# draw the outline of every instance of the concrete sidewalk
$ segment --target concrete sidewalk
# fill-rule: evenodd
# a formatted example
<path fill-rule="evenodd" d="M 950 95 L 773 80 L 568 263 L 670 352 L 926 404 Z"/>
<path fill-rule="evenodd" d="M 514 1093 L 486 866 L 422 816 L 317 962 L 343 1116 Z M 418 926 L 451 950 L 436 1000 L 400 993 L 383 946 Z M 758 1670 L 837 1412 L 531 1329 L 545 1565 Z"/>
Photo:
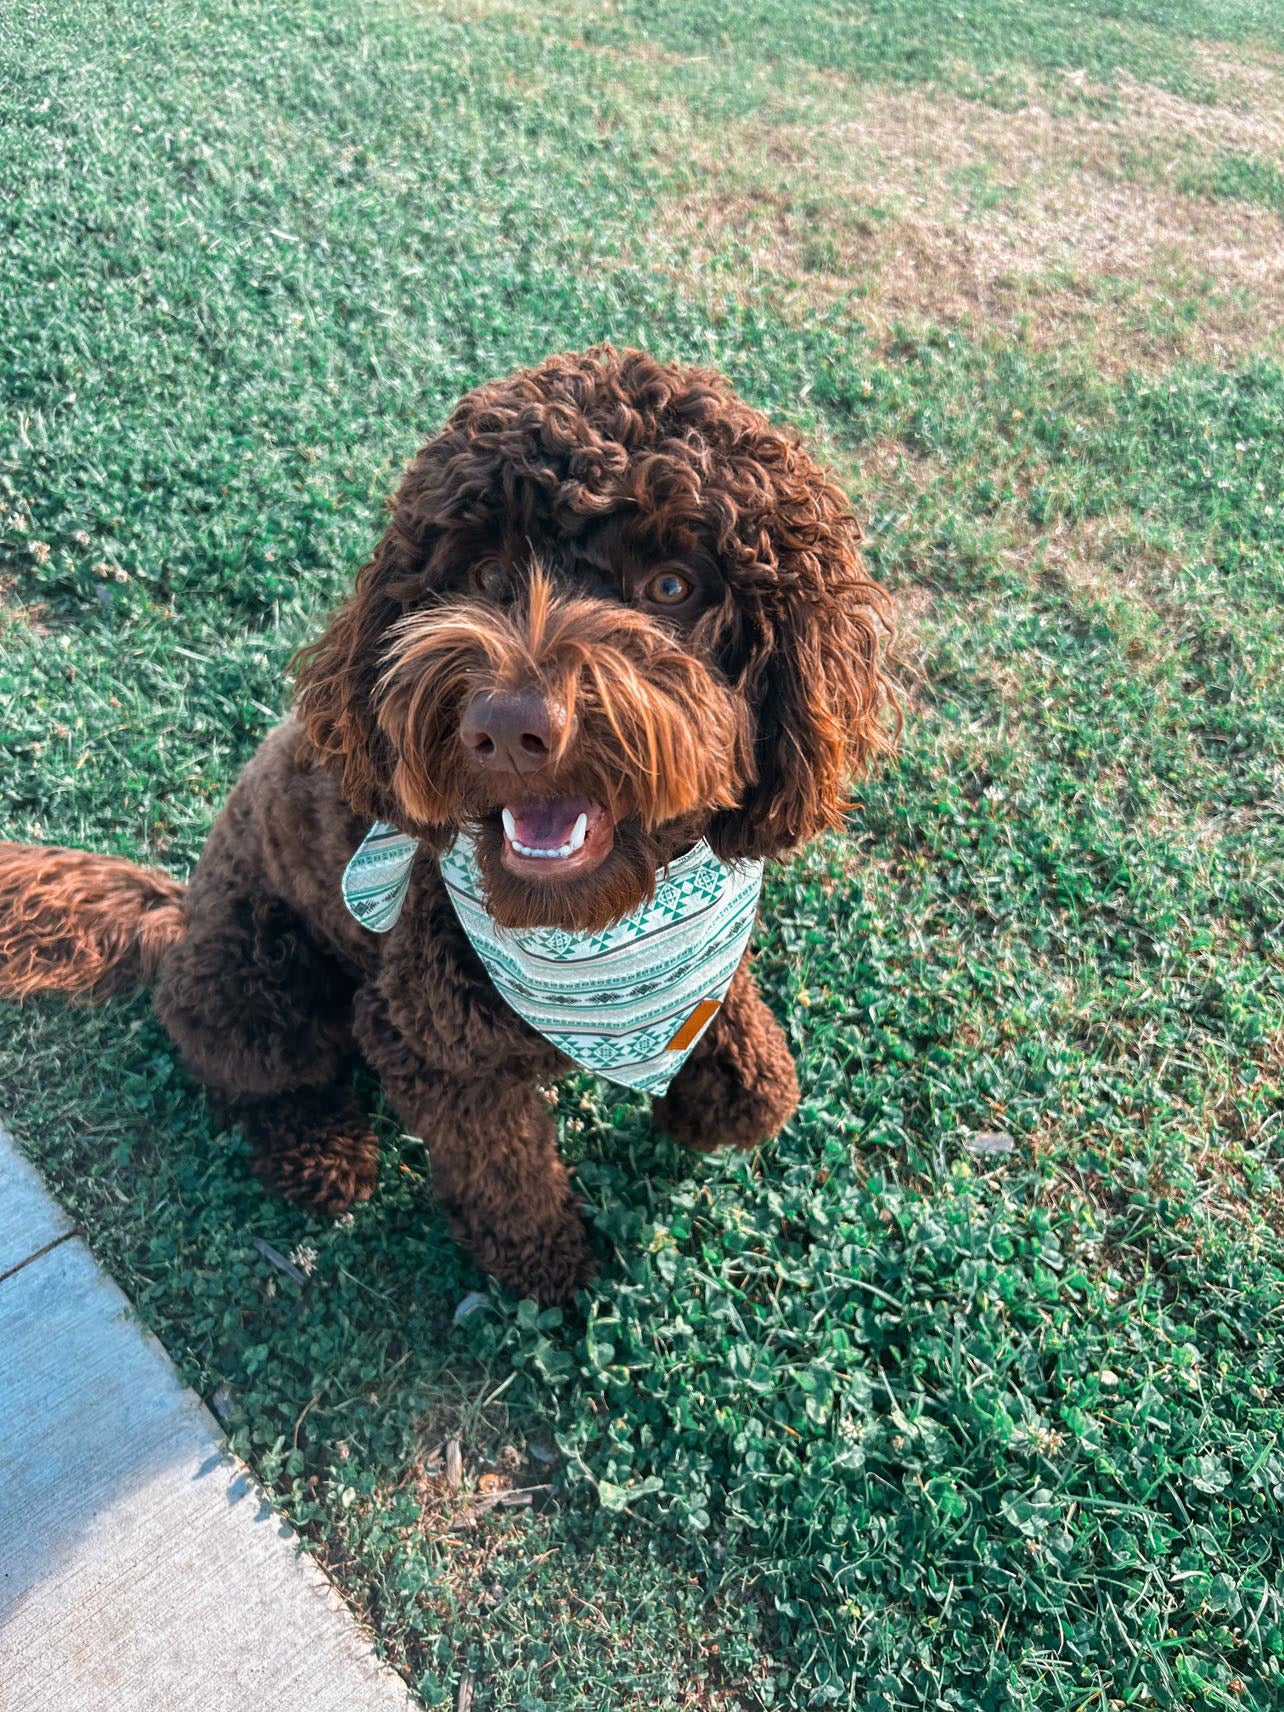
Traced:
<path fill-rule="evenodd" d="M 229 1457 L 214 1419 L 181 1383 L 162 1348 L 133 1321 L 123 1294 L 100 1270 L 33 1170 L 0 1130 L 0 1710 L 12 1712 L 258 1712 L 306 1707 L 309 1712 L 407 1712 L 413 1704 L 403 1683 L 379 1661 L 324 1575 L 271 1510 L 243 1467 Z"/>

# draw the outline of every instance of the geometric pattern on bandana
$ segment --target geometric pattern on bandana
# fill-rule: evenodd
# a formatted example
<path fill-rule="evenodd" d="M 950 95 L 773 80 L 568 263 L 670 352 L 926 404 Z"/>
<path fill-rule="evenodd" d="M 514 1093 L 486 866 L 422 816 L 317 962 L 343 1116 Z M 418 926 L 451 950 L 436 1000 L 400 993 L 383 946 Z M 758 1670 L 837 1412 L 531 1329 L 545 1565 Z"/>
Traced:
<path fill-rule="evenodd" d="M 402 910 L 418 841 L 388 823 L 376 822 L 346 866 L 342 881 L 344 901 L 349 911 L 359 923 L 377 933 L 385 933 L 394 926 Z"/>
<path fill-rule="evenodd" d="M 602 930 L 577 934 L 554 928 L 506 929 L 495 923 L 486 907 L 472 839 L 462 834 L 440 860 L 441 873 L 460 923 L 504 1001 L 573 1062 L 618 1084 L 654 1095 L 664 1092 L 713 1019 L 741 961 L 755 922 L 763 875 L 762 861 L 725 865 L 703 840 L 658 873 L 654 898 Z M 417 842 L 384 823 L 376 823 L 344 873 L 343 891 L 350 913 L 373 931 L 388 932 L 401 912 Z"/>

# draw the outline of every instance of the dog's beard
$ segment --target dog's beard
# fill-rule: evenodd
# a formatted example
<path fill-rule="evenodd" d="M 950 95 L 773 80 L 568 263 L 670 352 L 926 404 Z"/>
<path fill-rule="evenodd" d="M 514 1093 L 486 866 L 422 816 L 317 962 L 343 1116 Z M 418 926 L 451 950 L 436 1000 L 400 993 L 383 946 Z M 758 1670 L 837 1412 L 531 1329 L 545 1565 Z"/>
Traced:
<path fill-rule="evenodd" d="M 544 577 L 534 577 L 524 606 L 508 611 L 474 602 L 447 602 L 401 621 L 392 638 L 379 688 L 379 722 L 397 756 L 392 785 L 405 828 L 443 849 L 461 828 L 473 833 L 488 907 L 496 922 L 512 928 L 546 926 L 573 931 L 598 930 L 637 908 L 653 895 L 657 871 L 700 838 L 714 812 L 734 806 L 751 778 L 747 709 L 698 656 L 642 613 L 586 596 L 555 597 Z M 473 694 L 514 690 L 538 690 L 566 715 L 545 767 L 523 777 L 485 771 L 472 764 L 459 739 L 460 716 Z M 513 873 L 504 822 L 519 830 L 543 808 L 571 819 L 582 803 L 606 852 L 591 868 L 563 875 L 534 860 Z"/>

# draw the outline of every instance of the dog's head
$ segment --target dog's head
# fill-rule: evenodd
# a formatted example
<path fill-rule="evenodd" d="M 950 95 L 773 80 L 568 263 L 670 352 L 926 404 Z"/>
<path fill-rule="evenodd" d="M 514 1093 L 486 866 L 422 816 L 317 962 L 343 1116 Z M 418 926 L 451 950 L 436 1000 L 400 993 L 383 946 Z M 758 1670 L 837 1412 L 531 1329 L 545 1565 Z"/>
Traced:
<path fill-rule="evenodd" d="M 887 599 L 862 571 L 858 528 L 843 496 L 796 440 L 736 398 L 720 376 L 605 347 L 560 357 L 469 393 L 404 476 L 385 535 L 329 629 L 299 656 L 298 705 L 309 736 L 357 813 L 393 822 L 439 849 L 470 827 L 495 918 L 507 926 L 601 927 L 645 901 L 663 864 L 703 835 L 724 860 L 777 855 L 842 820 L 848 782 L 889 739 L 890 698 L 879 662 Z"/>

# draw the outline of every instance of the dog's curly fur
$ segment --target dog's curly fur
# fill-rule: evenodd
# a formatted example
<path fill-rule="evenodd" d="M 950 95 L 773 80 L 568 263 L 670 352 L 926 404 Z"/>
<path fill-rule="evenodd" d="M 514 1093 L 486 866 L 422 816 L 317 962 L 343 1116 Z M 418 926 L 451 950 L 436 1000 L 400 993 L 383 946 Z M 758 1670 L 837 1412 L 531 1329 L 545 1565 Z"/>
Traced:
<path fill-rule="evenodd" d="M 298 659 L 297 714 L 269 735 L 236 784 L 187 887 L 112 858 L 0 845 L 0 993 L 52 988 L 96 996 L 125 980 L 157 978 L 156 1007 L 190 1070 L 245 1128 L 256 1170 L 284 1194 L 334 1214 L 373 1189 L 376 1140 L 346 1086 L 345 1065 L 358 1054 L 376 1071 L 400 1120 L 429 1145 L 437 1190 L 461 1242 L 509 1288 L 550 1302 L 567 1298 L 593 1266 L 542 1088 L 567 1062 L 500 1000 L 459 925 L 432 856 L 469 825 L 495 918 L 510 926 L 600 927 L 643 902 L 665 863 L 704 835 L 723 859 L 778 856 L 842 819 L 848 782 L 890 741 L 895 717 L 879 658 L 887 601 L 861 568 L 858 528 L 844 496 L 797 441 L 738 399 L 718 375 L 604 347 L 554 359 L 469 393 L 407 471 L 383 537 L 345 605 Z M 655 1109 L 665 1128 L 689 1147 L 749 1146 L 775 1133 L 797 1104 L 796 1076 L 782 1030 L 761 1000 L 746 961 L 703 1038 Z M 549 880 L 506 863 L 499 811 L 517 789 L 540 798 L 577 797 L 602 805 L 608 848 L 580 877 Z M 360 927 L 344 909 L 340 874 L 374 818 L 392 821 L 423 841 L 398 927 L 382 938 Z M 462 710 L 476 695 L 529 695 L 555 713 L 548 756 L 533 780 L 479 766 L 460 738 Z"/>

